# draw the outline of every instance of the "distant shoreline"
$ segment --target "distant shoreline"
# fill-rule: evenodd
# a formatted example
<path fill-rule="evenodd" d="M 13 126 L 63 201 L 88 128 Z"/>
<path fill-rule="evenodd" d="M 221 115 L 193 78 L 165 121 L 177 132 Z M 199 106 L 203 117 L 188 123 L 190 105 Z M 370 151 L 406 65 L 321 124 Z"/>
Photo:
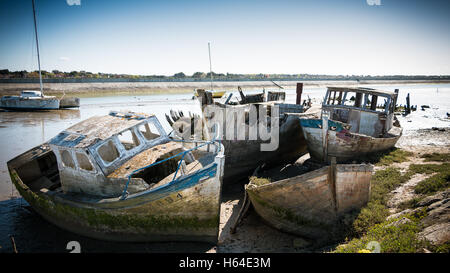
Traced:
<path fill-rule="evenodd" d="M 44 83 L 44 92 L 49 95 L 57 95 L 64 94 L 68 95 L 89 96 L 140 94 L 190 93 L 199 88 L 210 89 L 212 83 L 203 81 L 201 82 L 180 82 L 101 82 L 79 83 Z M 405 84 L 435 84 L 450 83 L 450 80 L 360 80 L 359 82 L 354 80 L 317 80 L 293 81 L 274 81 L 279 85 L 287 89 L 295 88 L 297 82 L 303 82 L 304 87 L 348 86 L 366 85 Z M 260 89 L 264 88 L 269 89 L 279 89 L 269 80 L 267 81 L 221 81 L 213 82 L 213 90 L 237 90 L 238 86 L 248 90 Z M 0 95 L 14 95 L 18 94 L 23 90 L 30 89 L 39 90 L 39 83 L 0 83 Z"/>

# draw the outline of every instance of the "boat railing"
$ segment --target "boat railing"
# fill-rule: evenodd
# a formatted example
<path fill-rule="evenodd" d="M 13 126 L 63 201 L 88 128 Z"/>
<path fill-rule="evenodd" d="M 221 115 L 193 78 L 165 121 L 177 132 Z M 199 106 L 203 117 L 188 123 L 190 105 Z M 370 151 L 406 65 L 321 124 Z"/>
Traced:
<path fill-rule="evenodd" d="M 120 198 L 120 200 L 125 200 L 128 195 L 127 189 L 133 175 L 143 170 L 157 165 L 165 162 L 176 157 L 181 156 L 181 158 L 179 162 L 173 178 L 171 182 L 175 180 L 179 170 L 183 162 L 185 155 L 191 152 L 207 145 L 214 145 L 216 148 L 216 153 L 220 152 L 220 147 L 221 147 L 216 140 L 216 138 L 212 139 L 214 140 L 208 141 L 194 141 L 178 140 L 174 140 L 175 142 L 192 143 L 196 143 L 195 147 L 184 151 L 167 158 L 164 159 L 135 170 L 128 175 L 127 177 L 128 179 L 124 189 Z M 196 144 L 201 143 L 200 146 Z"/>

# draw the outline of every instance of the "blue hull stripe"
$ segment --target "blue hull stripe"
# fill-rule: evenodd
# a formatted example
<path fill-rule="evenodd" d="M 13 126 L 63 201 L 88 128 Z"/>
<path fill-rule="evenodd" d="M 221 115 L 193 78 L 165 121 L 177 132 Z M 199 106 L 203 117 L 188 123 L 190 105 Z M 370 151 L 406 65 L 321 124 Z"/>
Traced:
<path fill-rule="evenodd" d="M 322 120 L 320 119 L 300 119 L 300 123 L 302 127 L 309 128 L 322 128 Z M 328 125 L 329 129 L 332 129 L 339 132 L 340 131 L 345 129 L 342 123 L 331 120 L 328 120 Z"/>
<path fill-rule="evenodd" d="M 192 187 L 199 183 L 200 179 L 205 177 L 209 178 L 213 178 L 216 174 L 217 168 L 217 164 L 215 163 L 209 167 L 196 172 L 191 174 L 184 178 L 175 180 L 157 188 L 134 194 L 130 195 L 124 200 L 121 202 L 126 202 L 127 200 L 131 200 L 135 198 L 143 198 L 143 201 L 147 202 L 152 201 L 163 198 L 168 195 L 172 194 L 172 193 L 181 191 L 187 188 Z"/>

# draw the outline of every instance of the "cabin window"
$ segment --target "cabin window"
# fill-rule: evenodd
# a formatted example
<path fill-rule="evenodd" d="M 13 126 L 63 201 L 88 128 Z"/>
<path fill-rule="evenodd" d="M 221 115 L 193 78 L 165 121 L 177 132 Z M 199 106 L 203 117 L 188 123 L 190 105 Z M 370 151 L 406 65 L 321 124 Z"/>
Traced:
<path fill-rule="evenodd" d="M 333 90 L 329 92 L 327 103 L 329 105 L 337 105 L 341 104 L 343 97 L 343 92 L 341 91 Z"/>
<path fill-rule="evenodd" d="M 353 106 L 355 105 L 356 93 L 354 92 L 345 92 L 343 96 L 343 98 L 341 104 L 347 106 Z"/>
<path fill-rule="evenodd" d="M 370 96 L 371 98 L 371 95 L 366 93 L 367 94 L 363 94 L 362 101 L 362 108 L 369 109 L 370 109 L 371 101 Z"/>
<path fill-rule="evenodd" d="M 145 138 L 145 139 L 150 140 L 156 139 L 156 138 L 160 137 L 160 135 L 159 131 L 156 127 L 152 122 L 147 122 L 149 123 L 146 123 L 139 125 L 138 129 Z"/>
<path fill-rule="evenodd" d="M 93 167 L 89 159 L 86 154 L 78 152 L 77 151 L 76 156 L 78 163 L 79 168 L 89 171 L 93 171 Z"/>
<path fill-rule="evenodd" d="M 119 153 L 117 149 L 112 140 L 109 140 L 103 144 L 99 147 L 97 151 L 100 156 L 106 163 L 110 163 L 112 162 L 119 157 L 120 154 Z"/>
<path fill-rule="evenodd" d="M 75 164 L 71 154 L 70 152 L 66 150 L 61 150 L 63 151 L 60 151 L 61 158 L 63 165 L 63 166 L 73 168 L 75 168 Z"/>
<path fill-rule="evenodd" d="M 118 138 L 121 143 L 126 150 L 130 150 L 140 145 L 140 142 L 134 131 L 133 131 L 130 129 L 118 134 Z"/>

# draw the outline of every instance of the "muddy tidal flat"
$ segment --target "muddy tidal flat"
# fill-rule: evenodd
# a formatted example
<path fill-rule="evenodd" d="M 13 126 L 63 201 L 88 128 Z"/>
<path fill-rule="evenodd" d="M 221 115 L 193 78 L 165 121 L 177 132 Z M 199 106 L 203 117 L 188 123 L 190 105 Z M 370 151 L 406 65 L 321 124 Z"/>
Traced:
<path fill-rule="evenodd" d="M 332 251 L 334 246 L 317 248 L 312 241 L 299 237 L 280 232 L 268 226 L 251 210 L 238 227 L 235 234 L 230 234 L 230 228 L 238 214 L 244 197 L 244 181 L 240 184 L 224 187 L 223 192 L 221 210 L 219 241 L 218 245 L 195 243 L 114 243 L 95 240 L 64 231 L 50 224 L 30 209 L 29 205 L 20 197 L 12 185 L 6 165 L 8 160 L 50 139 L 64 129 L 92 116 L 108 114 L 112 110 L 125 110 L 155 114 L 168 133 L 171 129 L 164 116 L 172 109 L 200 114 L 200 107 L 197 101 L 192 99 L 193 92 L 152 93 L 148 94 L 144 92 L 134 94 L 81 97 L 80 109 L 39 112 L 0 112 L 0 198 L 0 252 L 13 252 L 10 236 L 14 237 L 18 252 L 70 252 L 66 248 L 68 242 L 75 241 L 80 242 L 82 252 L 185 252 L 188 248 L 190 252 L 314 252 Z M 399 114 L 398 118 L 403 129 L 403 134 L 395 147 L 412 153 L 405 162 L 392 164 L 400 169 L 423 160 L 421 156 L 428 153 L 450 153 L 450 88 L 450 84 L 442 83 L 416 83 L 412 84 L 398 83 L 369 83 L 361 86 L 393 91 L 399 89 L 398 104 L 405 104 L 406 95 L 410 93 L 412 105 L 417 105 L 417 110 L 405 117 Z M 309 96 L 315 104 L 319 104 L 325 93 L 327 82 L 319 86 L 305 85 L 302 98 L 306 100 Z M 394 214 L 401 210 L 394 205 L 407 201 L 393 191 L 390 210 Z M 286 103 L 295 103 L 295 88 L 291 87 L 284 90 L 287 94 Z M 421 176 L 414 176 L 405 185 L 416 185 Z M 408 195 L 411 191 L 405 188 L 395 189 Z M 279 90 L 275 87 L 266 87 L 266 90 Z M 259 87 L 253 87 L 251 92 L 256 92 Z M 421 105 L 430 106 L 422 111 Z M 232 92 L 237 93 L 233 87 Z"/>

